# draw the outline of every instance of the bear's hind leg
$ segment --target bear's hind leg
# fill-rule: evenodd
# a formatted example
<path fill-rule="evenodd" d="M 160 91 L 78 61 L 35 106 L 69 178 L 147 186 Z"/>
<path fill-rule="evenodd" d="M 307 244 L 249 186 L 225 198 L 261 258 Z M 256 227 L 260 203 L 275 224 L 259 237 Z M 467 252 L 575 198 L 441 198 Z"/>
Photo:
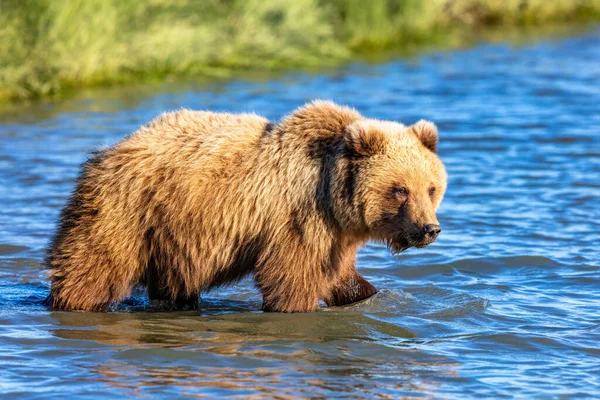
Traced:
<path fill-rule="evenodd" d="M 74 261 L 69 260 L 71 264 L 67 266 L 61 265 L 51 269 L 51 278 L 52 282 L 49 302 L 52 309 L 61 310 L 104 311 L 110 303 L 119 301 L 128 296 L 135 285 L 136 280 L 134 276 L 130 276 L 126 273 L 120 275 L 117 268 L 99 268 L 97 263 L 91 262 L 84 265 L 77 265 Z"/>
<path fill-rule="evenodd" d="M 162 275 L 157 269 L 153 260 L 151 260 L 147 269 L 144 283 L 146 284 L 148 296 L 151 302 L 160 302 L 161 307 L 178 310 L 185 309 L 198 309 L 199 292 L 191 295 L 185 295 L 185 285 L 183 281 L 180 277 L 174 276 L 169 277 L 165 276 L 165 270 Z"/>
<path fill-rule="evenodd" d="M 198 309 L 199 294 L 196 294 L 188 296 L 181 294 L 178 295 L 173 299 L 170 291 L 166 288 L 161 288 L 159 282 L 153 282 L 153 284 L 147 283 L 148 297 L 151 302 L 155 302 L 157 301 L 166 306 L 166 308 L 178 310 L 187 309 Z"/>

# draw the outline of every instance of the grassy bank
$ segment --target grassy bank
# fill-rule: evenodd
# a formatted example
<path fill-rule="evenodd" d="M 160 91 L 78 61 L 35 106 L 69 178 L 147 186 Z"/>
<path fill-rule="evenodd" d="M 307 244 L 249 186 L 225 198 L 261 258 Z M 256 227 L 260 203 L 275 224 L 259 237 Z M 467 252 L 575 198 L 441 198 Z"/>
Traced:
<path fill-rule="evenodd" d="M 240 70 L 272 70 L 288 68 L 308 68 L 340 63 L 364 52 L 415 47 L 425 44 L 459 45 L 463 37 L 483 27 L 525 26 L 549 23 L 600 19 L 600 0 L 428 0 L 376 0 L 372 1 L 352 0 L 205 0 L 191 1 L 147 0 L 0 0 L 0 102 L 20 100 L 57 95 L 78 87 L 154 80 L 183 76 L 227 76 Z"/>

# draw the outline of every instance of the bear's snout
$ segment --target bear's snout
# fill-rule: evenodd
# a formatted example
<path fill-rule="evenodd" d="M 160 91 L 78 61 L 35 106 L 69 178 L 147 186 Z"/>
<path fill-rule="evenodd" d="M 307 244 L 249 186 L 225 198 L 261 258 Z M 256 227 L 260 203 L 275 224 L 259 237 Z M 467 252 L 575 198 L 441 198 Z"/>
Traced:
<path fill-rule="evenodd" d="M 423 233 L 425 237 L 432 238 L 432 242 L 438 236 L 441 231 L 441 229 L 440 225 L 434 224 L 428 224 L 423 227 Z"/>
<path fill-rule="evenodd" d="M 418 247 L 423 247 L 428 245 L 434 242 L 441 231 L 440 225 L 436 224 L 426 224 L 421 230 L 421 236 Z"/>

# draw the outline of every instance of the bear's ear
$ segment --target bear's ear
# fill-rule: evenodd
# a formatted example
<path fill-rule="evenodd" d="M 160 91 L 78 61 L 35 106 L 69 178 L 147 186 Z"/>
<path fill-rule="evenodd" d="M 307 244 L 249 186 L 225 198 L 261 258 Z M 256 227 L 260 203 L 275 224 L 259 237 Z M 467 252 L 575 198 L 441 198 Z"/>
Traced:
<path fill-rule="evenodd" d="M 421 120 L 409 127 L 409 130 L 413 132 L 426 148 L 430 150 L 435 153 L 437 151 L 438 137 L 438 132 L 437 128 L 434 123 L 429 121 Z"/>
<path fill-rule="evenodd" d="M 364 156 L 370 156 L 376 154 L 380 154 L 385 151 L 386 141 L 386 137 L 384 133 L 374 127 L 361 123 L 361 121 L 357 121 L 345 127 L 344 134 L 344 138 L 347 149 L 355 155 Z"/>

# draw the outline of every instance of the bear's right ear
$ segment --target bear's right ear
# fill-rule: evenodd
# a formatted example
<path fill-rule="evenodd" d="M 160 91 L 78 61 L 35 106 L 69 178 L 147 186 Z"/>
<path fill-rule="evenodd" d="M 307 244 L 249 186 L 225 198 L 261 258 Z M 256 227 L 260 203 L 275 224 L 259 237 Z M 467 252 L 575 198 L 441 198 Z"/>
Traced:
<path fill-rule="evenodd" d="M 421 120 L 409 127 L 409 130 L 413 132 L 421 142 L 424 146 L 436 154 L 437 149 L 438 139 L 438 132 L 437 128 L 434 123 L 425 120 Z"/>
<path fill-rule="evenodd" d="M 384 133 L 366 124 L 362 124 L 359 120 L 345 127 L 344 134 L 344 138 L 347 149 L 353 154 L 361 156 L 369 156 L 382 153 L 385 151 L 386 138 Z"/>

